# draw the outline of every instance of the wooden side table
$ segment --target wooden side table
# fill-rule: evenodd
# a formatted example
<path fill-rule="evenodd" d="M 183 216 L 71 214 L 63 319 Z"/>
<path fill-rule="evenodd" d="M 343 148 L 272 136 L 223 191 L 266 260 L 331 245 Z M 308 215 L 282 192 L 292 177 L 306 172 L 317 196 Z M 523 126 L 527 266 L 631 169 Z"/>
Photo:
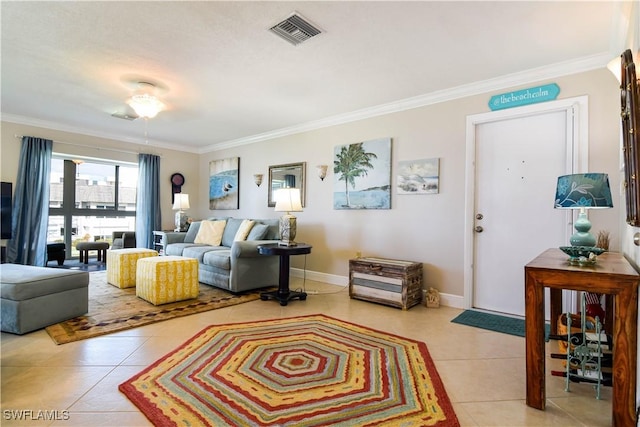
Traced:
<path fill-rule="evenodd" d="M 303 292 L 290 291 L 289 286 L 289 270 L 290 262 L 289 257 L 292 255 L 310 254 L 312 246 L 303 243 L 299 243 L 295 246 L 284 246 L 276 243 L 260 245 L 257 248 L 260 255 L 277 255 L 280 257 L 279 262 L 279 281 L 278 290 L 260 293 L 261 300 L 265 300 L 274 299 L 280 302 L 280 305 L 286 306 L 290 300 L 295 299 L 306 300 L 307 294 Z"/>
<path fill-rule="evenodd" d="M 573 266 L 568 263 L 568 256 L 558 249 L 554 248 L 545 251 L 525 266 L 525 320 L 526 352 L 526 402 L 528 406 L 544 410 L 546 401 L 545 381 L 544 300 L 544 287 L 550 288 L 552 333 L 556 333 L 555 327 L 557 319 L 561 311 L 561 294 L 563 289 L 607 294 L 608 299 L 613 295 L 613 331 L 609 331 L 613 336 L 613 383 L 612 398 L 613 426 L 629 426 L 636 425 L 636 388 L 638 289 L 640 278 L 638 273 L 620 253 L 606 252 L 598 257 L 596 264 L 587 267 Z"/>

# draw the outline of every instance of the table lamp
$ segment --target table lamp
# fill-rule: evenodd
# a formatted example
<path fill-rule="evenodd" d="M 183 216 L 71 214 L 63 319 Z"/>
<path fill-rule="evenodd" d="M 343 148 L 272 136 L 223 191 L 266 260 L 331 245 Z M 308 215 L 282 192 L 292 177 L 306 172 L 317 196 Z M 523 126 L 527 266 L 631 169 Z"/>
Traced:
<path fill-rule="evenodd" d="M 612 208 L 613 206 L 609 182 L 608 175 L 604 173 L 586 173 L 584 174 L 578 174 L 566 175 L 558 177 L 555 200 L 555 208 L 560 209 L 579 209 L 580 211 L 577 219 L 574 224 L 576 231 L 570 239 L 571 246 L 595 247 L 596 239 L 589 231 L 592 227 L 586 213 L 586 209 L 593 209 Z"/>
<path fill-rule="evenodd" d="M 294 188 L 284 188 L 275 191 L 274 195 L 275 201 L 275 212 L 286 212 L 286 214 L 281 217 L 279 222 L 280 240 L 279 244 L 283 246 L 295 246 L 297 245 L 294 240 L 297 229 L 297 221 L 295 216 L 290 213 L 302 211 L 300 189 Z"/>
<path fill-rule="evenodd" d="M 178 232 L 187 230 L 187 217 L 184 211 L 185 210 L 190 208 L 189 199 L 188 194 L 184 193 L 176 193 L 174 196 L 174 201 L 173 210 L 177 210 L 175 217 L 175 231 Z"/>

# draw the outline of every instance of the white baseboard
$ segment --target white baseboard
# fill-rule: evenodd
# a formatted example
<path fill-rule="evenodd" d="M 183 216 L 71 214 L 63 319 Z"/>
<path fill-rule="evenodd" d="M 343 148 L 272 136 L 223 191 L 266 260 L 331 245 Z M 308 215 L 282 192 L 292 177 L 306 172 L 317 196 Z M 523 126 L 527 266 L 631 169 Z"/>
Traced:
<path fill-rule="evenodd" d="M 440 293 L 440 305 L 460 309 L 464 309 L 464 298 L 461 296 L 443 293 Z"/>
<path fill-rule="evenodd" d="M 334 275 L 318 272 L 300 269 L 296 268 L 292 268 L 290 272 L 291 277 L 304 278 L 315 281 L 341 286 L 348 286 L 349 281 L 347 276 Z M 455 308 L 464 309 L 464 300 L 463 296 L 453 295 L 452 294 L 440 293 L 440 305 Z"/>
<path fill-rule="evenodd" d="M 348 285 L 348 277 L 323 273 L 314 271 L 304 270 L 296 268 L 292 268 L 290 272 L 291 277 L 296 277 L 301 278 L 306 277 L 307 279 L 340 286 L 344 286 Z"/>

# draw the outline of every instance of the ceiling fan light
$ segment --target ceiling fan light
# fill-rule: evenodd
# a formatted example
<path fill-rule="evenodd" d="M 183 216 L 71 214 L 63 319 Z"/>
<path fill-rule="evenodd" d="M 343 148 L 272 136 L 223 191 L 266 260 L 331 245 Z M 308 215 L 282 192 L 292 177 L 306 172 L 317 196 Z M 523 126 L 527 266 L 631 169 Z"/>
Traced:
<path fill-rule="evenodd" d="M 128 103 L 134 110 L 139 117 L 146 118 L 153 118 L 161 111 L 164 106 L 155 96 L 147 94 L 138 94 L 132 96 Z"/>

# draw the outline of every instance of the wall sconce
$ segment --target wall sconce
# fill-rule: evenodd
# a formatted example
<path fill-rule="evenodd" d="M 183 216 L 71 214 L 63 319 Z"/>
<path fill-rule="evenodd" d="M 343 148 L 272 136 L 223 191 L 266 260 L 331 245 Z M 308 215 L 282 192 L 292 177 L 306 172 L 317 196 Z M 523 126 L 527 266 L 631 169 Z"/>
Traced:
<path fill-rule="evenodd" d="M 328 167 L 328 165 L 318 165 L 317 168 L 318 175 L 322 181 L 323 181 L 326 176 Z"/>
<path fill-rule="evenodd" d="M 255 184 L 259 187 L 261 185 L 263 178 L 263 174 L 255 174 L 253 175 Z"/>

